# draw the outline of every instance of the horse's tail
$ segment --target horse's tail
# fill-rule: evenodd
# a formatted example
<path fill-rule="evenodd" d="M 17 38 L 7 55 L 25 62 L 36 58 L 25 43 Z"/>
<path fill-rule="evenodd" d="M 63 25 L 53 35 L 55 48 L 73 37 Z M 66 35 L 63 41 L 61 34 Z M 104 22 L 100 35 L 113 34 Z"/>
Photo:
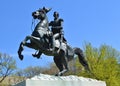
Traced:
<path fill-rule="evenodd" d="M 85 59 L 85 57 L 82 50 L 79 48 L 74 48 L 74 52 L 77 56 L 78 54 L 79 61 L 84 67 L 86 70 L 90 71 L 90 69 L 88 63 Z"/>

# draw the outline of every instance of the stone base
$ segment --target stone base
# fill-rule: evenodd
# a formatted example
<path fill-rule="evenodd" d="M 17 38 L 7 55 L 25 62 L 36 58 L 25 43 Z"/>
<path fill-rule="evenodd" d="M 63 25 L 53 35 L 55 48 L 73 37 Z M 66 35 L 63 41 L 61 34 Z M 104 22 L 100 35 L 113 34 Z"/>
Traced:
<path fill-rule="evenodd" d="M 28 79 L 15 85 L 12 86 L 106 86 L 106 83 L 104 81 L 100 81 L 93 79 L 81 77 L 76 76 L 72 75 L 68 76 L 55 76 L 43 74 L 39 74 L 41 75 L 38 75 L 30 79 Z"/>

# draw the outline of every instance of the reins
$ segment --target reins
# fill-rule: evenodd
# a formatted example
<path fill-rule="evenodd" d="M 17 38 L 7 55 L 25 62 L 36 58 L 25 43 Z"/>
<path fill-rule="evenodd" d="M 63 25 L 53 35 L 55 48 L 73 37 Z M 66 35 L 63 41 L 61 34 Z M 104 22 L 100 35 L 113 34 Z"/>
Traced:
<path fill-rule="evenodd" d="M 32 18 L 31 29 L 32 33 L 33 31 L 33 23 L 35 28 L 35 19 Z"/>
<path fill-rule="evenodd" d="M 32 18 L 31 29 L 32 33 L 34 30 L 33 29 L 35 28 L 36 24 L 35 20 L 36 19 Z M 37 22 L 38 22 L 38 21 L 37 20 Z"/>

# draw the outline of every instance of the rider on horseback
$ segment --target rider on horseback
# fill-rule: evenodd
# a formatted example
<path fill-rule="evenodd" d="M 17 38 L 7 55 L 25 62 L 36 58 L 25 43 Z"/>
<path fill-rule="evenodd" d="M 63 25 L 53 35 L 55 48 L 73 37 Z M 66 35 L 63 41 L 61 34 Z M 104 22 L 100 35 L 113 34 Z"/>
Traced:
<path fill-rule="evenodd" d="M 62 25 L 63 19 L 59 18 L 59 13 L 55 11 L 53 15 L 54 19 L 54 20 L 49 23 L 49 26 L 51 26 L 51 30 L 53 33 L 53 39 L 52 37 L 53 40 L 51 42 L 51 46 L 53 49 L 54 51 L 54 44 L 56 39 L 59 39 L 60 43 L 60 47 L 61 47 L 61 44 L 62 42 L 67 43 L 66 39 L 64 37 L 63 29 Z M 59 48 L 59 49 L 60 49 L 61 48 Z"/>
<path fill-rule="evenodd" d="M 73 48 L 68 45 L 64 43 L 63 44 L 64 40 L 66 43 L 66 41 L 63 36 L 64 35 L 63 33 L 63 29 L 62 25 L 63 19 L 59 19 L 59 14 L 56 12 L 54 12 L 54 21 L 51 21 L 49 24 L 48 19 L 46 14 L 50 11 L 49 7 L 48 9 L 44 7 L 43 8 L 36 11 L 32 13 L 33 18 L 36 19 L 40 20 L 36 26 L 32 34 L 33 35 L 29 35 L 25 37 L 25 38 L 20 44 L 18 51 L 18 55 L 20 60 L 23 60 L 24 56 L 22 54 L 23 49 L 24 51 L 24 46 L 34 49 L 38 51 L 38 52 L 32 55 L 35 57 L 40 58 L 40 57 L 42 53 L 49 56 L 54 56 L 54 58 L 53 58 L 55 63 L 59 70 L 60 71 L 56 74 L 54 75 L 60 76 L 67 72 L 69 70 L 68 67 L 68 62 L 66 61 L 69 61 L 73 59 L 74 59 L 74 55 L 78 55 L 79 60 L 81 64 L 85 67 L 85 69 L 89 70 L 89 67 L 87 62 L 84 57 L 84 55 L 81 49 L 76 47 L 77 48 Z M 53 40 L 52 42 L 49 41 L 49 37 L 51 36 L 52 38 L 52 34 L 50 34 L 48 33 L 52 31 L 49 30 L 49 27 L 50 25 L 53 33 Z M 51 51 L 49 46 L 50 42 L 51 43 L 53 42 L 53 48 L 55 45 L 55 50 L 54 49 Z M 54 51 L 56 52 L 51 52 L 53 51 Z M 55 40 L 56 39 L 58 40 Z"/>
<path fill-rule="evenodd" d="M 50 41 L 49 50 L 50 50 L 54 52 L 55 50 L 55 44 L 54 44 L 56 40 L 57 39 L 58 39 L 60 43 L 60 48 L 59 46 L 58 52 L 59 54 L 59 50 L 60 50 L 62 46 L 62 42 L 67 43 L 66 39 L 64 37 L 63 29 L 62 25 L 63 19 L 59 18 L 59 13 L 55 11 L 53 15 L 54 19 L 54 20 L 49 23 L 49 26 L 51 26 L 51 30 L 53 34 L 53 35 L 50 36 L 50 38 L 49 43 Z M 39 57 L 40 55 L 39 51 L 38 53 L 32 55 L 35 57 Z"/>

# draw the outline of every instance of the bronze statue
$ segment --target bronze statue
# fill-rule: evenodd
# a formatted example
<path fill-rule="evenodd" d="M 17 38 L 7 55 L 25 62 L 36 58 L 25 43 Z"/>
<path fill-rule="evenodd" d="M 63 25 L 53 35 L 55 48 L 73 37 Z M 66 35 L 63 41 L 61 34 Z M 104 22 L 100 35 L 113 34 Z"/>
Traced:
<path fill-rule="evenodd" d="M 43 54 L 50 56 L 54 56 L 54 61 L 59 70 L 59 72 L 55 75 L 59 76 L 62 75 L 69 70 L 68 68 L 68 64 L 67 62 L 73 59 L 74 59 L 74 55 L 78 55 L 79 60 L 82 65 L 83 65 L 86 70 L 89 70 L 89 67 L 87 62 L 84 57 L 83 53 L 81 49 L 76 47 L 77 48 L 73 48 L 66 43 L 62 41 L 59 41 L 59 38 L 54 40 L 54 50 L 52 49 L 50 49 L 49 45 L 51 41 L 50 37 L 55 35 L 52 35 L 51 33 L 53 32 L 53 34 L 55 33 L 54 32 L 53 30 L 52 32 L 49 29 L 49 25 L 50 25 L 48 21 L 47 14 L 47 13 L 52 9 L 48 8 L 43 7 L 43 8 L 36 11 L 32 13 L 33 18 L 36 19 L 40 20 L 38 24 L 36 26 L 33 32 L 30 36 L 26 36 L 25 38 L 20 44 L 18 51 L 18 55 L 20 60 L 23 60 L 23 57 L 22 52 L 24 48 L 24 46 L 28 46 L 26 47 L 32 48 L 38 51 L 38 52 L 39 53 L 35 54 L 32 55 L 38 58 Z M 62 35 L 62 33 L 59 34 Z M 28 41 L 29 39 L 30 41 L 30 42 Z M 53 29 L 53 24 L 52 27 Z M 62 21 L 61 19 L 60 21 Z M 60 37 L 59 35 L 58 37 Z M 59 49 L 59 53 L 58 51 Z"/>

